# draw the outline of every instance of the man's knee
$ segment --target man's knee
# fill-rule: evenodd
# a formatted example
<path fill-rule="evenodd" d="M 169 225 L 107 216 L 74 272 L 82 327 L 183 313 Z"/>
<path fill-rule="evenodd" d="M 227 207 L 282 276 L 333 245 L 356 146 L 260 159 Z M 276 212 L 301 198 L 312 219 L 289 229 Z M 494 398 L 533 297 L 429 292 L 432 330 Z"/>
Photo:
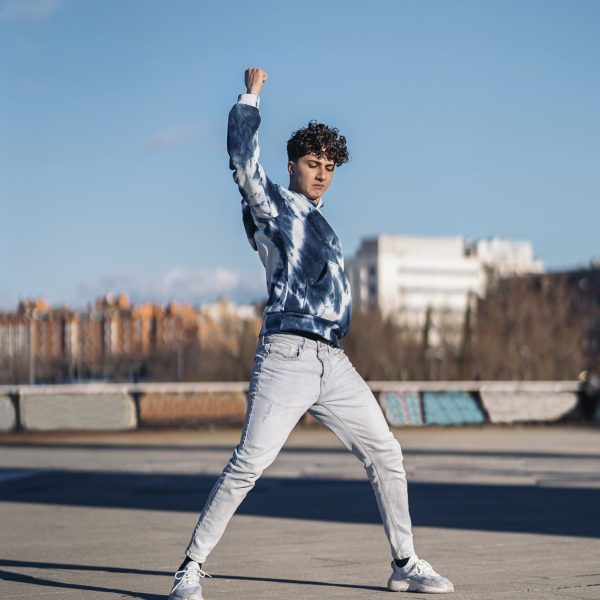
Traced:
<path fill-rule="evenodd" d="M 259 461 L 255 460 L 243 453 L 235 451 L 226 468 L 228 478 L 232 479 L 240 485 L 246 485 L 253 487 L 255 483 L 263 473 L 266 466 Z"/>
<path fill-rule="evenodd" d="M 367 450 L 365 458 L 365 468 L 372 467 L 376 471 L 392 471 L 404 474 L 403 457 L 401 446 L 391 433 L 389 438 L 387 437 L 379 443 L 375 444 Z"/>

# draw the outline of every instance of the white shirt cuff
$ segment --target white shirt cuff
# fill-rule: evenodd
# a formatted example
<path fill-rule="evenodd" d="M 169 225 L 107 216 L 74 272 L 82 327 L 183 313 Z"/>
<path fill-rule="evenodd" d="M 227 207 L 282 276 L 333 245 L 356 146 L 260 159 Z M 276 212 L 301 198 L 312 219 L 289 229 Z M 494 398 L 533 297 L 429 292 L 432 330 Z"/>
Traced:
<path fill-rule="evenodd" d="M 260 97 L 254 94 L 244 93 L 239 95 L 238 99 L 238 103 L 245 104 L 258 108 L 260 104 Z"/>

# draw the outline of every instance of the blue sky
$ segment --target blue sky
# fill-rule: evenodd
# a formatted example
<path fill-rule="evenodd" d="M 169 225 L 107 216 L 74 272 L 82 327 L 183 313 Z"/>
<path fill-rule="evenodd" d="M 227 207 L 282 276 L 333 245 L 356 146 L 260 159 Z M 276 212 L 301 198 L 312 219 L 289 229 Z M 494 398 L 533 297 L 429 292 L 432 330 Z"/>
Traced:
<path fill-rule="evenodd" d="M 352 160 L 338 171 L 326 199 L 325 214 L 340 236 L 346 255 L 352 255 L 362 237 L 385 233 L 528 239 L 550 269 L 582 265 L 600 255 L 600 3 L 592 0 L 408 1 L 203 2 L 188 0 L 0 0 L 0 308 L 14 308 L 19 298 L 42 296 L 57 304 L 84 305 L 103 292 L 128 291 L 135 299 L 209 301 L 223 294 L 244 302 L 265 295 L 259 260 L 244 238 L 238 193 L 229 173 L 225 145 L 227 112 L 243 88 L 243 70 L 250 65 L 263 67 L 270 75 L 262 97 L 261 161 L 272 180 L 286 184 L 285 143 L 292 131 L 314 118 L 337 126 L 348 138 Z"/>

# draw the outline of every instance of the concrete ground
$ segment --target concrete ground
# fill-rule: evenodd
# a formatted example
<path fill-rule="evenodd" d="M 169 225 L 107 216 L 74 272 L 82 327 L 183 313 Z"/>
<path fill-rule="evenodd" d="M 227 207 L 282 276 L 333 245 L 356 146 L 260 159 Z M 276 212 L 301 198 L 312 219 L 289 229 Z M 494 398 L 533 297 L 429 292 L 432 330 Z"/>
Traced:
<path fill-rule="evenodd" d="M 0 439 L 0 596 L 1 600 L 45 598 L 99 600 L 130 598 L 153 600 L 165 598 L 202 504 L 237 440 L 237 431 L 172 431 L 107 434 L 4 435 Z M 489 427 L 477 428 L 422 428 L 395 431 L 405 451 L 415 537 L 418 553 L 455 582 L 454 599 L 600 599 L 600 429 L 553 427 Z M 206 600 L 320 598 L 374 599 L 388 597 L 385 585 L 389 572 L 389 552 L 372 494 L 361 467 L 326 430 L 296 430 L 283 452 L 244 503 L 205 567 L 215 577 L 204 584 Z M 425 594 L 407 594 L 409 598 L 425 598 Z"/>

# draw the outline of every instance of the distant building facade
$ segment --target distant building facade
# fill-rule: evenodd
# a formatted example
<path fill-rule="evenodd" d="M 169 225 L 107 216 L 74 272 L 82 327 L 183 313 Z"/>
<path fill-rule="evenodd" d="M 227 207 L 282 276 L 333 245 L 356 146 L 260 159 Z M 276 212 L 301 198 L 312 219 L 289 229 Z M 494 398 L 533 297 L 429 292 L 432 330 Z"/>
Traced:
<path fill-rule="evenodd" d="M 475 299 L 484 296 L 486 289 L 496 278 L 528 273 L 542 273 L 543 263 L 535 259 L 531 243 L 511 241 L 497 238 L 472 242 L 462 237 L 432 237 L 393 235 L 380 235 L 375 238 L 363 240 L 355 256 L 347 262 L 347 273 L 351 283 L 354 307 L 360 309 L 377 307 L 386 315 L 393 316 L 399 321 L 412 326 L 422 326 L 429 315 L 438 320 L 443 319 L 449 324 L 458 326 L 462 323 L 468 306 L 473 307 Z"/>
<path fill-rule="evenodd" d="M 151 303 L 133 305 L 125 294 L 103 296 L 86 309 L 78 310 L 65 307 L 52 307 L 43 299 L 21 301 L 16 311 L 0 313 L 0 383 L 21 383 L 44 379 L 60 370 L 72 377 L 84 374 L 102 375 L 104 366 L 108 361 L 123 358 L 145 357 L 153 352 L 176 348 L 193 341 L 220 340 L 234 347 L 241 321 L 252 321 L 257 333 L 259 324 L 255 309 L 251 306 L 238 306 L 225 301 L 196 308 L 187 304 L 171 302 L 165 306 Z"/>

